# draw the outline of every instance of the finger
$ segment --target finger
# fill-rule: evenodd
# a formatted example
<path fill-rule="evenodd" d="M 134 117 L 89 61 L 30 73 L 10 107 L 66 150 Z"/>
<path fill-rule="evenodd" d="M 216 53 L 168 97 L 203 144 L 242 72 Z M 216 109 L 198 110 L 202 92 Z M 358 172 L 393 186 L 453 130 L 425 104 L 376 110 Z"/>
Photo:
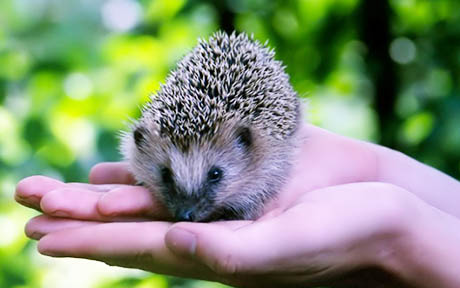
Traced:
<path fill-rule="evenodd" d="M 230 275 L 238 273 L 236 269 L 233 265 L 236 255 L 237 247 L 242 244 L 229 228 L 222 225 L 199 223 L 179 223 L 169 230 L 165 237 L 165 241 L 168 248 L 179 256 L 197 260 L 207 266 L 218 275 Z M 222 248 L 227 245 L 226 249 Z"/>
<path fill-rule="evenodd" d="M 92 225 L 96 224 L 101 222 L 86 221 L 70 219 L 53 217 L 46 215 L 40 215 L 35 217 L 28 221 L 25 228 L 25 232 L 26 236 L 32 239 L 38 240 L 44 236 L 50 233 L 62 230 Z"/>
<path fill-rule="evenodd" d="M 43 196 L 40 205 L 43 212 L 51 216 L 96 221 L 145 221 L 142 217 L 145 207 L 154 207 L 150 198 L 141 198 L 145 189 L 137 186 L 119 185 L 119 188 L 103 193 L 93 191 L 79 188 L 66 187 L 53 190 Z M 110 204 L 116 202 L 114 206 Z M 151 211 L 157 211 L 152 208 Z M 115 205 L 121 203 L 121 205 Z"/>
<path fill-rule="evenodd" d="M 167 233 L 165 239 L 167 246 L 175 253 L 183 257 L 191 257 L 206 265 L 217 274 L 224 275 L 231 275 L 238 274 L 249 275 L 268 273 L 278 273 L 282 272 L 297 273 L 296 268 L 305 266 L 298 263 L 298 261 L 303 261 L 298 254 L 304 246 L 313 244 L 300 237 L 303 235 L 299 231 L 299 225 L 295 224 L 301 215 L 302 210 L 297 211 L 293 208 L 278 216 L 265 219 L 240 227 L 234 231 L 229 227 L 215 223 L 180 223 L 173 225 Z M 312 236 L 311 242 L 317 241 Z"/>
<path fill-rule="evenodd" d="M 47 192 L 55 189 L 60 187 L 64 187 L 66 184 L 62 182 L 48 177 L 42 176 L 35 176 L 28 177 L 20 181 L 17 185 L 15 195 L 15 200 L 19 203 L 28 207 L 38 210 L 40 210 L 40 202 L 42 198 Z"/>
<path fill-rule="evenodd" d="M 49 235 L 39 243 L 39 252 L 53 256 L 85 257 L 86 258 L 102 256 L 108 256 L 112 254 L 118 253 L 122 255 L 129 255 L 137 250 L 142 251 L 157 250 L 162 251 L 162 236 L 169 226 L 168 222 L 148 222 L 144 223 L 104 223 L 93 227 L 78 229 L 74 229 L 67 231 L 58 231 Z M 138 236 L 143 234 L 143 238 Z"/>
<path fill-rule="evenodd" d="M 143 223 L 106 223 L 59 231 L 48 234 L 39 240 L 38 247 L 39 252 L 46 255 L 58 257 L 76 257 L 102 261 L 107 263 L 125 267 L 132 267 L 163 274 L 202 279 L 216 279 L 206 267 L 178 257 L 170 252 L 164 244 L 164 236 L 170 225 L 168 222 L 145 222 Z"/>
<path fill-rule="evenodd" d="M 112 190 L 109 192 L 104 194 L 99 200 L 97 205 L 97 209 L 102 216 L 110 217 L 128 215 L 142 215 L 158 219 L 169 219 L 170 216 L 164 204 L 156 198 L 154 196 L 150 191 L 143 187 L 139 186 L 126 186 Z"/>
<path fill-rule="evenodd" d="M 134 176 L 130 173 L 128 164 L 124 162 L 103 162 L 95 165 L 91 170 L 89 176 L 89 182 L 93 184 L 135 184 L 135 180 Z"/>
<path fill-rule="evenodd" d="M 104 194 L 88 190 L 77 188 L 63 187 L 51 191 L 42 197 L 40 205 L 42 211 L 47 214 L 52 216 L 59 217 L 72 218 L 84 220 L 98 220 L 102 221 L 106 219 L 101 215 L 99 213 L 97 209 L 97 203 L 99 198 Z"/>

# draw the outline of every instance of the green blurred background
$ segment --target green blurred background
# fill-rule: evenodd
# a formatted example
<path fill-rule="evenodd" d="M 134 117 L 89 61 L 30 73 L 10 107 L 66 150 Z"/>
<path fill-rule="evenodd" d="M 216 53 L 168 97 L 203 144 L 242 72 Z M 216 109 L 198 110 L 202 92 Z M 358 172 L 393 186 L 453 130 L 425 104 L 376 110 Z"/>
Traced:
<path fill-rule="evenodd" d="M 402 151 L 455 177 L 460 178 L 460 1 L 439 0 L 435 1 L 399 0 L 388 1 L 328 0 L 271 1 L 267 0 L 204 1 L 192 0 L 67 0 L 0 0 L 0 287 L 223 287 L 218 284 L 167 277 L 76 259 L 54 259 L 38 255 L 34 242 L 27 240 L 23 234 L 24 223 L 36 213 L 13 203 L 14 186 L 21 178 L 35 174 L 43 174 L 67 181 L 86 181 L 89 168 L 96 162 L 119 160 L 117 131 L 124 128 L 128 119 L 139 115 L 139 105 L 148 100 L 149 93 L 155 91 L 178 60 L 195 45 L 198 37 L 206 37 L 218 29 L 250 32 L 262 42 L 268 40 L 286 66 L 298 95 L 309 99 L 308 119 L 313 123 L 342 134 L 379 143 Z"/>

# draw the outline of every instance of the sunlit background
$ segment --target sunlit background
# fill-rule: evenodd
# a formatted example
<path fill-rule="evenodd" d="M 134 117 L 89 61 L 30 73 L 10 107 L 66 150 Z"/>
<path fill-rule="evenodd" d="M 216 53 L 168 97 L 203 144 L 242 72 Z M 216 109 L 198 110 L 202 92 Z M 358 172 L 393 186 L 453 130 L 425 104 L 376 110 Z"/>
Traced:
<path fill-rule="evenodd" d="M 16 183 L 22 178 L 34 174 L 43 174 L 67 181 L 86 181 L 89 168 L 96 162 L 119 160 L 117 131 L 124 128 L 128 119 L 139 115 L 139 108 L 158 87 L 178 60 L 195 45 L 198 37 L 206 37 L 218 29 L 244 31 L 275 48 L 278 58 L 284 62 L 296 91 L 309 102 L 307 114 L 310 121 L 335 132 L 385 145 L 404 152 L 455 177 L 460 177 L 460 1 L 439 0 L 435 1 L 397 0 L 390 1 L 326 0 L 273 1 L 267 0 L 202 1 L 194 0 L 67 0 L 0 0 L 0 287 L 101 287 L 178 287 L 223 287 L 219 284 L 166 277 L 128 269 L 116 268 L 85 260 L 48 258 L 37 253 L 35 242 L 27 240 L 23 233 L 24 223 L 36 213 L 14 203 L 12 199 Z"/>

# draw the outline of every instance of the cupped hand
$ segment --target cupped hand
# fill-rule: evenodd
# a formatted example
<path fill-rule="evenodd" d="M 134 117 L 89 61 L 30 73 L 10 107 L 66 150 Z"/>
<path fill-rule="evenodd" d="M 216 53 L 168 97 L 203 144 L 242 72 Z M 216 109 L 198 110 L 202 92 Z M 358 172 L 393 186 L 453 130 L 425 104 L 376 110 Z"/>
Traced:
<path fill-rule="evenodd" d="M 49 178 L 41 176 L 34 176 L 24 179 L 18 184 L 15 197 L 18 202 L 24 205 L 38 210 L 50 216 L 97 221 L 116 221 L 143 218 L 161 220 L 168 219 L 168 213 L 163 205 L 149 191 L 142 187 L 134 185 L 134 177 L 130 174 L 126 163 L 102 163 L 95 166 L 90 173 L 89 180 L 91 184 L 73 183 L 65 183 Z M 313 126 L 304 126 L 301 132 L 304 139 L 300 148 L 289 179 L 279 197 L 266 205 L 266 213 L 275 210 L 283 210 L 309 191 L 323 187 L 354 182 L 377 181 L 376 170 L 376 155 L 369 146 L 362 142 L 333 134 Z"/>
<path fill-rule="evenodd" d="M 165 207 L 145 189 L 134 185 L 134 180 L 125 163 L 104 163 L 96 165 L 90 173 L 90 184 L 66 183 L 40 176 L 26 178 L 18 184 L 15 199 L 22 204 L 40 211 L 45 214 L 32 219 L 25 229 L 29 237 L 39 240 L 39 250 L 46 255 L 79 257 L 98 260 L 113 265 L 138 268 L 159 273 L 217 281 L 243 287 L 312 286 L 322 284 L 362 284 L 378 288 L 375 283 L 369 284 L 365 279 L 373 279 L 380 283 L 385 283 L 381 273 L 397 252 L 393 240 L 410 238 L 412 227 L 426 227 L 419 217 L 420 211 L 431 211 L 423 214 L 444 214 L 441 218 L 437 216 L 430 221 L 432 229 L 425 229 L 420 239 L 412 239 L 413 244 L 421 239 L 432 240 L 427 235 L 443 235 L 430 243 L 438 243 L 450 239 L 443 247 L 455 247 L 456 240 L 452 236 L 452 227 L 458 227 L 458 219 L 443 212 L 458 216 L 458 181 L 401 154 L 381 147 L 332 134 L 311 125 L 302 130 L 306 137 L 300 150 L 289 181 L 277 200 L 267 205 L 266 215 L 256 221 L 235 221 L 204 224 L 151 221 L 170 219 Z M 438 259 L 451 258 L 453 272 L 449 276 L 456 275 L 455 264 L 458 257 L 448 249 L 438 249 Z M 424 272 L 412 270 L 421 287 L 433 287 Z M 421 255 L 415 266 L 433 269 L 432 258 Z M 388 184 L 366 182 L 383 181 L 404 187 L 410 191 Z M 412 269 L 411 265 L 399 265 L 399 270 Z M 438 284 L 444 278 L 431 277 Z M 442 229 L 437 226 L 443 221 L 447 223 Z M 398 275 L 397 270 L 388 270 L 394 275 Z M 434 248 L 428 245 L 424 251 Z"/>
<path fill-rule="evenodd" d="M 55 217 L 41 216 L 31 221 L 27 227 L 29 236 L 39 235 L 38 249 L 42 254 L 60 257 L 76 257 L 98 260 L 113 265 L 138 268 L 158 273 L 218 281 L 240 287 L 313 287 L 317 285 L 370 285 L 363 276 L 372 272 L 370 279 L 384 282 L 383 278 L 376 278 L 376 275 L 386 275 L 382 272 L 387 262 L 391 262 L 396 248 L 395 242 L 410 236 L 407 232 L 419 219 L 420 211 L 426 209 L 427 205 L 412 194 L 394 185 L 368 182 L 335 186 L 312 191 L 299 199 L 284 211 L 278 214 L 273 213 L 256 221 L 237 221 L 206 223 L 133 222 L 117 223 L 107 223 L 83 222 L 79 220 L 63 220 Z M 394 281 L 388 277 L 385 281 Z"/>

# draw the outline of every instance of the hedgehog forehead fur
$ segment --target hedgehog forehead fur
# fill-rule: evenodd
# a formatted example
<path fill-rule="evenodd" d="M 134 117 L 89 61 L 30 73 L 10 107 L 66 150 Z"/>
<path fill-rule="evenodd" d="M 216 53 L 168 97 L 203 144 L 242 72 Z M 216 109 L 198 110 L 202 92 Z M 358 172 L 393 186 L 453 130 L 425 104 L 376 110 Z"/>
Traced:
<path fill-rule="evenodd" d="M 152 95 L 151 100 L 143 109 L 139 125 L 143 122 L 156 124 L 156 132 L 162 137 L 169 139 L 173 145 L 184 150 L 188 149 L 193 143 L 202 143 L 214 135 L 223 124 L 230 120 L 256 127 L 264 134 L 280 140 L 285 139 L 296 130 L 299 105 L 297 96 L 289 83 L 289 78 L 280 62 L 274 59 L 274 51 L 243 33 L 237 35 L 233 32 L 230 36 L 222 32 L 217 32 L 206 41 L 200 40 L 197 46 L 178 63 L 177 68 L 167 77 L 165 85 L 161 85 L 156 95 Z"/>

